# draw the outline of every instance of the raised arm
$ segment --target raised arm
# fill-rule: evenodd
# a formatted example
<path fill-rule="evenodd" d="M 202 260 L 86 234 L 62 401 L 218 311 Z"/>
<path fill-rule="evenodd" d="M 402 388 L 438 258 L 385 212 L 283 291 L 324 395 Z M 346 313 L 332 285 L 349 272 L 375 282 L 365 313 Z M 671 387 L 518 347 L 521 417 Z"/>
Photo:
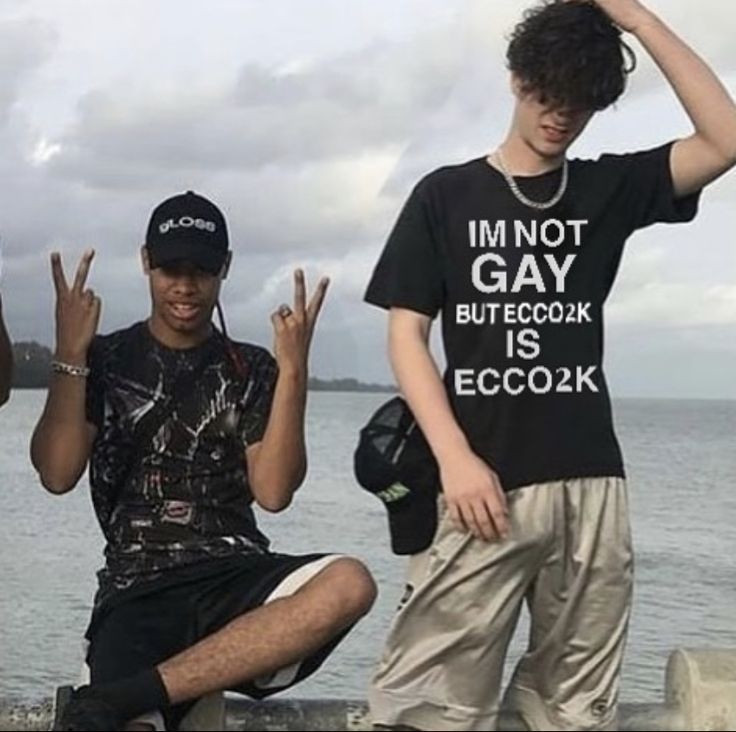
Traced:
<path fill-rule="evenodd" d="M 699 190 L 736 165 L 736 105 L 727 90 L 707 64 L 654 13 L 637 0 L 594 0 L 622 29 L 635 35 L 664 74 L 694 126 L 693 134 L 677 142 L 672 148 L 671 167 L 676 196 L 684 196 Z M 712 22 L 717 23 L 719 18 L 713 17 Z"/>
<path fill-rule="evenodd" d="M 51 377 L 44 410 L 34 431 L 31 443 L 31 459 L 45 488 L 56 494 L 66 493 L 74 487 L 85 470 L 97 429 L 86 419 L 86 380 L 83 376 L 53 372 Z M 82 258 L 71 288 L 67 284 L 59 254 L 54 252 L 51 257 L 52 273 L 57 296 L 56 309 L 56 341 L 55 360 L 75 369 L 86 369 L 88 350 L 98 327 L 101 307 L 100 299 L 89 289 L 85 289 L 85 283 L 94 252 L 90 250 Z"/>
<path fill-rule="evenodd" d="M 261 507 L 273 512 L 281 511 L 290 504 L 294 493 L 305 479 L 307 463 L 304 429 L 308 375 L 308 356 L 312 337 L 328 284 L 326 277 L 321 280 L 308 306 L 303 271 L 298 269 L 295 273 L 295 286 L 294 307 L 283 306 L 272 315 L 275 338 L 274 352 L 279 370 L 267 426 L 262 440 L 246 449 L 249 483 L 254 498 Z"/>
<path fill-rule="evenodd" d="M 391 307 L 389 321 L 389 352 L 392 366 L 399 385 L 438 462 L 443 491 L 449 512 L 458 527 L 467 529 L 477 537 L 492 540 L 508 533 L 508 525 L 506 500 L 497 475 L 470 447 L 454 416 L 438 369 L 429 349 L 430 317 L 407 309 Z"/>

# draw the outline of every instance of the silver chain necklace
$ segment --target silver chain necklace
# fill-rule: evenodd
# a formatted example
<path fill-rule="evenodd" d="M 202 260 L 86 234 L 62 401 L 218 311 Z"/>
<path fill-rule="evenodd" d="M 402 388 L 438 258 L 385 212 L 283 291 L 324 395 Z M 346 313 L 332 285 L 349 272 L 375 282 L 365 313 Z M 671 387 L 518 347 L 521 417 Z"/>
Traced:
<path fill-rule="evenodd" d="M 527 206 L 539 210 L 546 210 L 556 205 L 562 198 L 566 191 L 568 180 L 568 161 L 565 157 L 563 161 L 561 180 L 557 192 L 547 201 L 534 201 L 528 198 L 520 189 L 514 178 L 510 173 L 506 165 L 502 154 L 499 147 L 493 155 L 497 161 L 500 169 L 510 189 L 519 202 Z"/>

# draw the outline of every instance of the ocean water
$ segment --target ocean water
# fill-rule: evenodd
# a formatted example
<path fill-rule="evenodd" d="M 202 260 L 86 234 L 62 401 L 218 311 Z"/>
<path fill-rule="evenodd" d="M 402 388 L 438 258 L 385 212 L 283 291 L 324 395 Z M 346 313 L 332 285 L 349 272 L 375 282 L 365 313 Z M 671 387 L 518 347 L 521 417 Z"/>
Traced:
<path fill-rule="evenodd" d="M 673 400 L 620 400 L 613 403 L 617 429 L 626 460 L 636 555 L 635 603 L 623 679 L 623 701 L 661 701 L 667 655 L 676 647 L 736 647 L 736 402 Z M 102 549 L 101 536 L 90 505 L 86 480 L 67 496 L 50 496 L 40 486 L 28 459 L 28 441 L 45 399 L 42 391 L 21 391 L 0 412 L 0 686 L 0 699 L 38 700 L 50 694 L 54 685 L 76 681 L 82 659 L 81 640 L 87 621 Z M 292 692 L 293 696 L 362 698 L 403 585 L 404 560 L 390 554 L 385 513 L 379 501 L 360 490 L 352 477 L 352 452 L 359 427 L 387 395 L 379 394 L 313 392 L 309 396 L 308 433 L 310 464 L 308 479 L 287 513 L 258 516 L 275 549 L 289 552 L 336 551 L 360 557 L 372 570 L 381 591 L 377 604 L 317 674 Z M 526 624 L 523 618 L 509 654 L 510 665 L 523 649 Z"/>

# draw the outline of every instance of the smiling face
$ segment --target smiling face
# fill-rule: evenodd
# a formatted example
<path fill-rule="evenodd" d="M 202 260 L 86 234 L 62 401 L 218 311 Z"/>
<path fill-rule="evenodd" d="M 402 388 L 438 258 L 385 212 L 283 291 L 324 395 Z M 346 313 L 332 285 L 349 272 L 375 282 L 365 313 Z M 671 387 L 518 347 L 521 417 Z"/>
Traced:
<path fill-rule="evenodd" d="M 526 89 L 517 76 L 512 75 L 512 89 L 516 98 L 513 122 L 513 131 L 530 149 L 540 157 L 546 159 L 555 159 L 561 157 L 582 132 L 594 114 L 593 110 L 564 108 L 542 99 L 541 95 L 537 92 Z"/>
<path fill-rule="evenodd" d="M 142 253 L 143 270 L 149 278 L 152 307 L 149 323 L 152 333 L 160 341 L 171 348 L 186 348 L 199 344 L 210 335 L 212 313 L 218 298 L 222 282 L 228 271 L 230 260 L 229 254 L 221 271 L 216 275 L 206 271 L 185 260 L 180 260 L 151 269 L 147 250 L 143 246 Z"/>

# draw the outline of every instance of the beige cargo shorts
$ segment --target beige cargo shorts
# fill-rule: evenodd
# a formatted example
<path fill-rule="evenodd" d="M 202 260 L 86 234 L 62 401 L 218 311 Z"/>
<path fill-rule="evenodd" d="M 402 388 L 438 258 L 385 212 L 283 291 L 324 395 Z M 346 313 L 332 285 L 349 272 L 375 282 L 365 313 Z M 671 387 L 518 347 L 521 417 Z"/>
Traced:
<path fill-rule="evenodd" d="M 626 481 L 617 477 L 595 477 L 540 483 L 509 491 L 510 536 L 501 542 L 487 543 L 455 528 L 440 497 L 439 526 L 432 546 L 410 558 L 406 591 L 391 627 L 385 650 L 371 684 L 369 698 L 373 723 L 392 726 L 405 725 L 426 730 L 495 730 L 501 701 L 501 687 L 505 655 L 525 600 L 531 616 L 528 648 L 514 671 L 502 705 L 519 713 L 530 730 L 615 730 L 619 680 L 631 603 L 633 568 Z"/>

